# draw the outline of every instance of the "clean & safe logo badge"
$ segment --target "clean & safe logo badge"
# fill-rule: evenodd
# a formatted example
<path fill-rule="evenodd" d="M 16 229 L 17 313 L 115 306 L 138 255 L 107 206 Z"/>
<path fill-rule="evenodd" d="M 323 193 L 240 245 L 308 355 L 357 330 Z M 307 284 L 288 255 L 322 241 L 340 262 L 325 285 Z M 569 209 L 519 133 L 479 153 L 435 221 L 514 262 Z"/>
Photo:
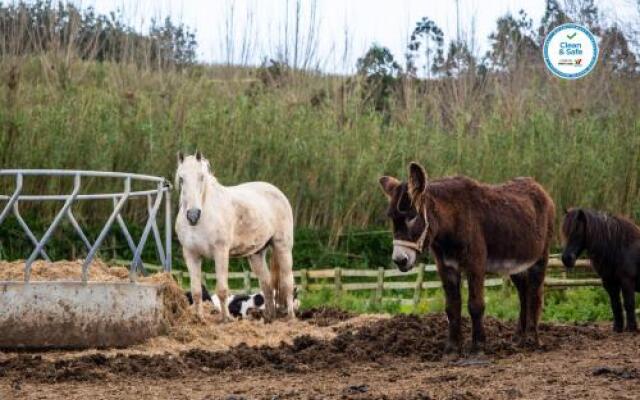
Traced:
<path fill-rule="evenodd" d="M 543 53 L 546 66 L 553 74 L 561 78 L 568 79 L 578 79 L 588 74 L 595 67 L 598 57 L 598 46 L 594 35 L 586 28 L 580 25 L 572 23 L 567 23 L 557 27 L 550 32 L 545 39 L 543 49 Z"/>

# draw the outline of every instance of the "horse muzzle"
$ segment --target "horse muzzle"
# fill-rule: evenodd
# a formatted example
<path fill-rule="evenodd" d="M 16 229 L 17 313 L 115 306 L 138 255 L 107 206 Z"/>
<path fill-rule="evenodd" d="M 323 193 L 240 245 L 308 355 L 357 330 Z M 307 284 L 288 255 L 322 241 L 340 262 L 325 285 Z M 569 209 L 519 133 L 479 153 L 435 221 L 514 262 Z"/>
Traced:
<path fill-rule="evenodd" d="M 186 211 L 186 217 L 189 222 L 191 226 L 195 226 L 198 222 L 200 218 L 201 214 L 201 210 L 193 208 Z"/>
<path fill-rule="evenodd" d="M 562 256 L 562 262 L 566 269 L 573 269 L 575 266 L 576 258 L 577 258 L 575 254 L 567 252 L 564 252 Z"/>

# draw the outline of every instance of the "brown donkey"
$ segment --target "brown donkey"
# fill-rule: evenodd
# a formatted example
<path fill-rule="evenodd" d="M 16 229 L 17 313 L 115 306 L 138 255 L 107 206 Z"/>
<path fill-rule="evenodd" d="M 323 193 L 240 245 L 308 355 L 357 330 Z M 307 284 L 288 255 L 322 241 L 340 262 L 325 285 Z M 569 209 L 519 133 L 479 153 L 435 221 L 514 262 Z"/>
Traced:
<path fill-rule="evenodd" d="M 446 296 L 446 311 L 449 323 L 449 336 L 444 350 L 449 353 L 462 351 L 461 321 L 461 272 L 465 272 L 469 288 L 468 310 L 472 320 L 472 352 L 482 351 L 486 340 L 483 323 L 484 303 L 484 281 L 486 273 L 509 274 L 519 294 L 521 308 L 517 332 L 522 344 L 526 343 L 528 332 L 535 344 L 539 345 L 537 326 L 541 311 L 543 298 L 543 285 L 550 243 L 552 239 L 555 208 L 553 201 L 541 185 L 531 178 L 517 178 L 500 185 L 487 185 L 463 176 L 442 178 L 429 182 L 424 168 L 416 163 L 410 163 L 408 183 L 387 176 L 380 178 L 380 183 L 389 200 L 388 217 L 393 221 L 393 261 L 401 271 L 410 271 L 418 256 L 429 248 L 435 259 Z"/>

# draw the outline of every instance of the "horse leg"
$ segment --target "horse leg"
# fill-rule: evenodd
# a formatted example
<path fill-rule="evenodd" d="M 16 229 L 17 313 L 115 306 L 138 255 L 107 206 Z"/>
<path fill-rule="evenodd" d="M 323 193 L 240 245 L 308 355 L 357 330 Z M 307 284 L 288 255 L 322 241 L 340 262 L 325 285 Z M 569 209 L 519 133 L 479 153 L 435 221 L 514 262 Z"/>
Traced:
<path fill-rule="evenodd" d="M 626 331 L 631 332 L 636 332 L 638 331 L 635 314 L 635 280 L 631 279 L 624 279 L 621 283 L 622 295 L 627 322 Z"/>
<path fill-rule="evenodd" d="M 295 319 L 294 304 L 294 288 L 293 265 L 292 252 L 290 247 L 281 246 L 276 243 L 274 246 L 272 255 L 275 259 L 274 261 L 278 264 L 279 282 L 279 286 L 278 290 L 279 294 L 278 299 L 281 304 L 284 298 L 286 305 L 287 319 Z"/>
<path fill-rule="evenodd" d="M 460 272 L 455 268 L 439 263 L 438 271 L 443 284 L 446 298 L 446 312 L 448 320 L 449 334 L 445 349 L 445 354 L 457 353 L 461 353 L 462 347 L 461 322 L 461 294 L 460 292 L 461 278 Z"/>
<path fill-rule="evenodd" d="M 483 353 L 486 341 L 486 337 L 483 322 L 483 317 L 485 308 L 484 295 L 484 273 L 479 271 L 474 271 L 471 267 L 468 270 L 468 291 L 469 295 L 468 302 L 468 309 L 472 322 L 472 345 L 471 349 L 472 353 Z"/>
<path fill-rule="evenodd" d="M 537 262 L 527 271 L 528 277 L 527 298 L 527 331 L 532 337 L 535 346 L 541 346 L 542 344 L 539 338 L 538 331 L 538 324 L 542 308 L 544 288 L 544 281 L 547 261 L 546 258 Z"/>
<path fill-rule="evenodd" d="M 266 261 L 266 251 L 262 251 L 262 252 L 249 256 L 249 262 L 252 270 L 258 278 L 261 290 L 264 296 L 265 302 L 265 313 L 263 315 L 265 322 L 269 322 L 275 317 L 274 296 L 274 289 L 271 284 L 271 278 Z"/>
<path fill-rule="evenodd" d="M 228 250 L 227 248 L 214 251 L 214 255 L 216 279 L 216 293 L 219 299 L 222 311 L 221 314 L 221 322 L 227 322 L 232 320 L 229 314 L 229 310 L 227 304 L 227 297 L 229 296 L 228 279 L 228 265 L 229 261 Z"/>
<path fill-rule="evenodd" d="M 621 290 L 619 284 L 613 280 L 603 280 L 603 285 L 608 294 L 610 298 L 610 302 L 614 320 L 613 328 L 615 332 L 622 332 L 624 328 L 624 324 L 623 313 L 620 295 Z"/>
<path fill-rule="evenodd" d="M 199 320 L 203 320 L 202 292 L 201 277 L 201 257 L 197 254 L 183 248 L 183 254 L 189 274 L 190 280 L 190 288 L 196 315 Z"/>
<path fill-rule="evenodd" d="M 526 341 L 527 315 L 527 272 L 522 272 L 510 276 L 519 296 L 520 308 L 519 320 L 516 331 L 516 339 L 523 345 Z"/>

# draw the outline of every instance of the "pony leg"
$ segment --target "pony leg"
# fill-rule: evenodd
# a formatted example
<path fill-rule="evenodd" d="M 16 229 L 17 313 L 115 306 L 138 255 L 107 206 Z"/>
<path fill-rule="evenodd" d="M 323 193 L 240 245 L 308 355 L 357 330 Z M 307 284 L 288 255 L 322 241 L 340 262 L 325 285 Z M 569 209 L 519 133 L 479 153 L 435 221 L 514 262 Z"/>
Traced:
<path fill-rule="evenodd" d="M 219 299 L 222 311 L 221 314 L 221 321 L 226 322 L 231 321 L 227 304 L 227 299 L 229 294 L 228 281 L 228 268 L 229 258 L 227 249 L 223 249 L 220 251 L 216 251 L 214 254 L 216 279 L 216 293 Z"/>
<path fill-rule="evenodd" d="M 248 257 L 249 263 L 253 272 L 258 278 L 261 290 L 264 296 L 265 302 L 265 309 L 264 318 L 265 322 L 270 322 L 275 316 L 274 289 L 271 284 L 271 276 L 267 267 L 266 258 L 266 250 Z"/>
<path fill-rule="evenodd" d="M 281 303 L 284 298 L 286 305 L 287 319 L 295 319 L 294 300 L 294 288 L 293 265 L 292 252 L 290 248 L 281 247 L 275 246 L 272 255 L 278 265 L 279 283 L 279 287 L 277 290 L 279 294 L 278 299 L 280 303 Z"/>
<path fill-rule="evenodd" d="M 608 281 L 603 281 L 603 285 L 608 294 L 610 298 L 610 303 L 613 315 L 614 321 L 613 328 L 614 332 L 622 332 L 624 328 L 624 321 L 622 305 L 620 296 L 621 294 L 620 286 L 617 282 L 606 280 Z"/>
<path fill-rule="evenodd" d="M 623 280 L 621 285 L 622 291 L 622 295 L 627 322 L 626 331 L 631 332 L 637 332 L 638 329 L 637 326 L 635 314 L 635 280 L 629 279 Z"/>
<path fill-rule="evenodd" d="M 201 258 L 200 256 L 185 249 L 183 249 L 183 253 L 189 274 L 190 280 L 190 287 L 196 315 L 199 320 L 203 319 L 202 293 L 201 276 Z"/>

